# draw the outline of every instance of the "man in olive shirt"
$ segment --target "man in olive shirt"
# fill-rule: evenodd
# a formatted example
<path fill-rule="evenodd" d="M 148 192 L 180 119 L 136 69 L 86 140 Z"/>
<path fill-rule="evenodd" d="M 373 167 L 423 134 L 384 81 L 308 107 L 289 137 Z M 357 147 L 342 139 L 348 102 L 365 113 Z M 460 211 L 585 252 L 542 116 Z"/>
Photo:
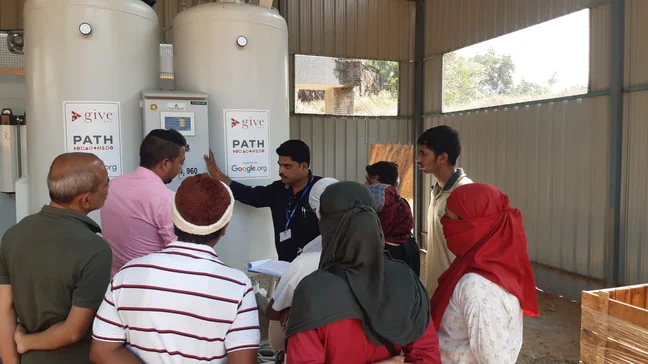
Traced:
<path fill-rule="evenodd" d="M 110 279 L 112 255 L 108 244 L 98 235 L 100 228 L 87 214 L 102 207 L 108 193 L 109 180 L 103 162 L 92 153 L 70 153 L 58 156 L 51 165 L 47 181 L 51 202 L 38 213 L 27 217 L 7 231 L 3 237 L 0 249 L 0 356 L 4 364 L 57 363 L 89 363 L 89 352 L 91 341 L 90 329 L 96 312 L 101 303 Z"/>

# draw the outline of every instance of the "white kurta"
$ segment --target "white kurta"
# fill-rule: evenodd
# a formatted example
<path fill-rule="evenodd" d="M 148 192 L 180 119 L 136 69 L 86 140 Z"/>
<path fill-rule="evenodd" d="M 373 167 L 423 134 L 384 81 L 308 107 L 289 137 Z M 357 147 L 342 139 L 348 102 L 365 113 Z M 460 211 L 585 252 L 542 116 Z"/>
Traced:
<path fill-rule="evenodd" d="M 523 338 L 523 313 L 517 298 L 498 285 L 475 273 L 468 273 L 461 278 L 456 287 L 442 319 L 441 326 L 438 331 L 442 364 L 514 364 L 521 349 Z"/>

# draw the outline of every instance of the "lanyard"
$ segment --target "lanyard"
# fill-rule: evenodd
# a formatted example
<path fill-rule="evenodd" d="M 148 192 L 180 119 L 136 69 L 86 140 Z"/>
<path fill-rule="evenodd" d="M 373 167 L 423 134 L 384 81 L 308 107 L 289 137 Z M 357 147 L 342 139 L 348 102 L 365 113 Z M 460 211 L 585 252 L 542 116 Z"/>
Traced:
<path fill-rule="evenodd" d="M 300 197 L 297 201 L 290 214 L 289 216 L 288 212 L 288 208 L 286 208 L 286 213 L 285 211 L 286 217 L 286 221 L 285 230 L 287 230 L 290 223 L 304 196 L 307 194 L 311 187 L 310 183 L 303 191 Z"/>

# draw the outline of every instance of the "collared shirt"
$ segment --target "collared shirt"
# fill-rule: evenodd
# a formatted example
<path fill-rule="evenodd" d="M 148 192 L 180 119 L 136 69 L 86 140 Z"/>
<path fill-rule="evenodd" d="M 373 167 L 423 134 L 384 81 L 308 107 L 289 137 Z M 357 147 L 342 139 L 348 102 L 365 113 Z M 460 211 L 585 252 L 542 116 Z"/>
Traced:
<path fill-rule="evenodd" d="M 172 242 L 164 250 L 130 261 L 114 277 L 94 321 L 93 330 L 94 339 L 107 342 L 124 343 L 146 363 L 227 363 L 227 353 L 248 349 L 258 349 L 260 338 L 257 303 L 249 278 L 242 272 L 229 267 L 222 263 L 212 248 L 206 245 L 178 242 Z"/>
<path fill-rule="evenodd" d="M 438 332 L 442 361 L 446 364 L 511 364 L 515 363 L 522 346 L 523 338 L 523 313 L 517 298 L 498 285 L 475 273 L 468 273 L 462 277 L 456 286 L 451 299 L 443 316 Z"/>
<path fill-rule="evenodd" d="M 276 288 L 273 293 L 272 298 L 274 301 L 272 308 L 276 311 L 281 311 L 287 308 L 291 307 L 295 291 L 298 285 L 303 278 L 309 275 L 318 269 L 321 255 L 321 251 L 317 252 L 302 253 L 292 262 L 290 264 L 281 278 Z"/>
<path fill-rule="evenodd" d="M 172 218 L 172 207 L 174 194 L 154 172 L 139 166 L 135 171 L 116 178 L 110 184 L 110 190 L 104 206 L 100 211 L 104 237 L 112 248 L 113 252 L 112 274 L 114 275 L 124 264 L 133 259 L 161 250 L 169 243 L 176 240 Z"/>
<path fill-rule="evenodd" d="M 88 308 L 96 310 L 101 304 L 105 289 L 110 282 L 111 249 L 98 234 L 101 230 L 98 225 L 86 215 L 70 210 L 48 206 L 44 206 L 40 212 L 25 218 L 8 230 L 2 238 L 0 249 L 0 285 L 12 285 L 14 307 L 18 318 L 29 334 L 45 331 L 55 324 L 65 321 L 72 307 Z M 89 331 L 81 341 L 57 350 L 49 351 L 31 351 L 23 355 L 21 359 L 22 364 L 37 363 L 90 363 L 89 356 L 91 334 Z"/>
<path fill-rule="evenodd" d="M 473 182 L 466 175 L 462 169 L 458 168 L 441 189 L 438 183 L 433 186 L 431 196 L 427 219 L 428 219 L 426 265 L 425 263 L 426 275 L 425 283 L 429 293 L 432 295 L 438 286 L 438 280 L 441 274 L 446 271 L 455 258 L 454 254 L 448 249 L 443 232 L 443 228 L 441 224 L 441 218 L 445 213 L 446 200 L 454 189 L 462 185 Z"/>
<path fill-rule="evenodd" d="M 264 207 L 270 207 L 273 222 L 276 248 L 279 260 L 291 262 L 297 257 L 299 251 L 308 243 L 320 235 L 318 219 L 309 204 L 310 187 L 323 177 L 311 176 L 307 191 L 303 189 L 294 195 L 291 187 L 284 184 L 279 180 L 267 186 L 252 187 L 233 181 L 230 186 L 236 200 L 244 204 L 259 208 Z M 280 234 L 286 230 L 287 219 L 286 215 L 290 199 L 294 199 L 291 207 L 296 209 L 288 227 L 291 231 L 291 238 L 281 242 Z"/>

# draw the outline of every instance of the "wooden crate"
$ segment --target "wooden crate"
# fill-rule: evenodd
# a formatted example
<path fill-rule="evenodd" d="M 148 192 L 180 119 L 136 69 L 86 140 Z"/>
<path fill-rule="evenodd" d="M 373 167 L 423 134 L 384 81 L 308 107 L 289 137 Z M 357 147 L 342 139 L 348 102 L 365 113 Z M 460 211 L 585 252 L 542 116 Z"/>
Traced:
<path fill-rule="evenodd" d="M 582 295 L 581 332 L 580 354 L 581 363 L 588 364 L 617 363 L 648 363 L 648 284 L 624 287 L 593 291 L 584 291 Z"/>

